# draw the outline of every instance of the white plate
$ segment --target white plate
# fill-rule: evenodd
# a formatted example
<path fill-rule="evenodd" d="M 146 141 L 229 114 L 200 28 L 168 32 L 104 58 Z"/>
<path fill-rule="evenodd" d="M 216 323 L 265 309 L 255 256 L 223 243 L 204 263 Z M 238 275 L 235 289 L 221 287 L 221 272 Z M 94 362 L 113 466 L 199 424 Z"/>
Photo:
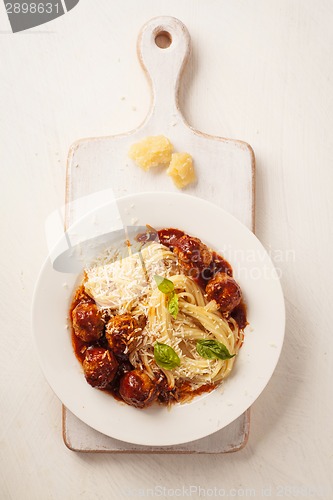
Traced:
<path fill-rule="evenodd" d="M 249 325 L 245 332 L 245 340 L 230 376 L 220 388 L 196 398 L 191 403 L 173 406 L 171 411 L 159 405 L 143 410 L 135 409 L 115 400 L 109 395 L 89 386 L 85 380 L 82 369 L 73 352 L 70 331 L 66 329 L 69 305 L 78 276 L 54 271 L 50 258 L 43 265 L 36 287 L 33 304 L 33 328 L 42 368 L 50 385 L 65 406 L 79 418 L 94 429 L 114 438 L 139 445 L 160 446 L 181 444 L 207 436 L 225 427 L 249 408 L 266 386 L 278 361 L 284 337 L 285 314 L 283 295 L 276 271 L 268 255 L 255 235 L 230 214 L 210 203 L 194 197 L 175 193 L 143 193 L 122 198 L 86 216 L 75 225 L 77 232 L 83 229 L 89 231 L 98 218 L 103 219 L 104 215 L 119 213 L 123 224 L 132 225 L 134 217 L 138 226 L 148 224 L 156 228 L 175 227 L 200 238 L 209 246 L 226 257 L 233 267 L 235 275 L 243 291 L 248 310 Z"/>

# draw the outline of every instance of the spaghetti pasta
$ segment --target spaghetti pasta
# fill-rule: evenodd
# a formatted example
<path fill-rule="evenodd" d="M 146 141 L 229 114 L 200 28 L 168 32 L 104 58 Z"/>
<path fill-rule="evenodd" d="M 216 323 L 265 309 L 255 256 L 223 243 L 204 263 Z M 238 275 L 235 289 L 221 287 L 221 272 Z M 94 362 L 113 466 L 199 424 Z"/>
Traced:
<path fill-rule="evenodd" d="M 164 238 L 164 244 L 148 241 L 134 254 L 129 247 L 129 255 L 121 258 L 110 252 L 98 258 L 94 264 L 85 271 L 81 292 L 96 305 L 105 323 L 107 335 L 97 339 L 93 344 L 109 350 L 116 344 L 106 342 L 114 335 L 121 339 L 121 350 L 115 353 L 118 365 L 118 375 L 100 388 L 109 389 L 128 403 L 143 408 L 156 399 L 163 403 L 169 404 L 176 401 L 187 402 L 195 395 L 213 389 L 230 374 L 243 340 L 243 326 L 228 312 L 221 312 L 218 301 L 210 299 L 200 281 L 191 277 L 191 263 L 183 266 L 175 251 L 175 241 L 169 246 Z M 176 362 L 172 364 L 160 361 L 157 356 L 156 346 L 164 349 L 163 356 L 171 353 Z M 141 394 L 129 397 L 133 384 L 137 387 L 139 382 L 144 386 L 146 399 L 140 400 Z M 78 299 L 76 295 L 70 310 L 74 321 Z M 73 331 L 74 346 L 77 344 L 77 332 Z M 206 254 L 216 255 L 205 247 Z M 133 319 L 130 327 L 128 322 L 125 317 Z M 167 292 L 158 283 L 165 280 L 164 287 Z M 175 309 L 170 309 L 171 298 Z M 89 351 L 91 345 L 82 347 Z M 212 263 L 210 269 L 215 269 Z"/>

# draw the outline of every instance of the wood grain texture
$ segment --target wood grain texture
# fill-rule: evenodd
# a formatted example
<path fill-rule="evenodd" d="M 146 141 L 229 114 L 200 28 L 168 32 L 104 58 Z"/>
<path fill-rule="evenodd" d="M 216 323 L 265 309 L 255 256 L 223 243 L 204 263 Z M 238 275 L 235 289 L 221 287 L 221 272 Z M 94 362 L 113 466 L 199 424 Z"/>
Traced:
<path fill-rule="evenodd" d="M 83 200 L 94 192 L 104 196 L 102 191 L 107 187 L 112 189 L 116 198 L 122 195 L 144 191 L 171 191 L 176 189 L 163 171 L 145 173 L 127 158 L 129 149 L 134 142 L 148 136 L 162 134 L 169 138 L 177 151 L 187 151 L 193 156 L 198 180 L 196 184 L 187 188 L 187 192 L 215 203 L 234 215 L 250 228 L 254 229 L 254 183 L 255 163 L 253 150 L 247 143 L 204 134 L 190 127 L 184 119 L 179 106 L 179 92 L 180 82 L 191 48 L 189 32 L 182 22 L 172 17 L 158 17 L 147 22 L 140 32 L 137 45 L 138 57 L 150 83 L 152 95 L 150 111 L 141 126 L 130 132 L 119 135 L 78 141 L 71 148 L 68 159 L 66 191 L 67 225 L 72 224 L 94 207 L 88 202 L 73 205 L 72 201 Z M 63 435 L 65 443 L 70 449 L 77 451 L 93 451 L 159 453 L 221 453 L 240 450 L 247 443 L 249 429 L 249 410 L 231 424 L 212 437 L 173 447 L 145 447 L 126 444 L 92 430 L 64 407 L 63 412 Z M 155 39 L 161 32 L 170 35 L 171 45 L 167 48 L 159 48 Z"/>

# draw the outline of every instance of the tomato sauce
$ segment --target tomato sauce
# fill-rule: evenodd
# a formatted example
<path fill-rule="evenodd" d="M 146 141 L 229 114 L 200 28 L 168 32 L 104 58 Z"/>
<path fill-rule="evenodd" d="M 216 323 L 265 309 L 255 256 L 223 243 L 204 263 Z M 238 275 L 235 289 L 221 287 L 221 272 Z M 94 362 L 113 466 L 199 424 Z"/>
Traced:
<path fill-rule="evenodd" d="M 201 288 L 205 292 L 206 287 L 210 280 L 218 273 L 225 273 L 232 278 L 233 274 L 232 266 L 220 255 L 216 251 L 211 251 L 211 261 L 209 265 L 204 267 L 197 266 L 199 272 L 195 273 L 188 273 L 191 277 Z M 214 384 L 205 384 L 197 389 L 193 390 L 190 383 L 185 382 L 170 391 L 160 382 L 160 392 L 158 397 L 158 401 L 163 404 L 167 404 L 171 402 L 178 402 L 190 400 L 191 398 L 212 390 L 217 386 Z M 149 227 L 146 232 L 137 236 L 137 241 L 144 244 L 150 241 L 158 241 L 173 251 L 179 239 L 187 235 L 183 231 L 173 228 L 167 228 L 156 231 Z M 99 340 L 92 342 L 85 342 L 75 335 L 73 326 L 71 334 L 73 349 L 78 360 L 82 364 L 85 358 L 86 350 L 92 346 L 107 349 L 109 348 L 104 332 L 102 336 Z M 104 389 L 100 389 L 112 395 L 117 400 L 123 401 L 119 393 L 119 385 L 121 377 L 126 373 L 134 369 L 128 359 L 118 359 L 119 366 L 114 380 Z M 243 300 L 239 305 L 234 308 L 230 315 L 237 323 L 242 331 L 248 324 L 246 306 Z M 77 288 L 69 312 L 71 321 L 72 320 L 74 308 L 81 302 L 95 304 L 95 302 L 85 291 L 83 284 Z M 110 318 L 105 317 L 105 323 Z"/>

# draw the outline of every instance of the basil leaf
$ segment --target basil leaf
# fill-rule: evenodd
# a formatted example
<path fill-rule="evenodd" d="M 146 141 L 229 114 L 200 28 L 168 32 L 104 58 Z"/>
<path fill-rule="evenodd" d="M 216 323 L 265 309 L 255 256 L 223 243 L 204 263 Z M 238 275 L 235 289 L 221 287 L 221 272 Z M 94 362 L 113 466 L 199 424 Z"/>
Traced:
<path fill-rule="evenodd" d="M 167 345 L 162 343 L 156 342 L 154 346 L 154 357 L 157 365 L 168 370 L 171 370 L 176 367 L 180 365 L 180 359 L 174 349 Z"/>
<path fill-rule="evenodd" d="M 176 319 L 179 309 L 178 301 L 178 297 L 174 290 L 174 285 L 172 281 L 168 279 L 158 275 L 154 275 L 154 278 L 160 291 L 168 296 L 168 309 L 171 315 Z"/>
<path fill-rule="evenodd" d="M 154 275 L 155 282 L 157 283 L 158 288 L 162 293 L 167 294 L 168 294 L 174 291 L 174 285 L 172 281 L 168 280 L 168 279 L 158 275 Z"/>
<path fill-rule="evenodd" d="M 173 293 L 168 302 L 168 309 L 171 315 L 176 320 L 179 310 L 178 295 L 175 293 Z"/>
<path fill-rule="evenodd" d="M 196 344 L 196 349 L 199 355 L 204 358 L 209 359 L 219 359 L 224 360 L 229 359 L 235 356 L 235 354 L 231 355 L 226 346 L 216 340 L 204 339 L 202 340 L 198 340 Z"/>

